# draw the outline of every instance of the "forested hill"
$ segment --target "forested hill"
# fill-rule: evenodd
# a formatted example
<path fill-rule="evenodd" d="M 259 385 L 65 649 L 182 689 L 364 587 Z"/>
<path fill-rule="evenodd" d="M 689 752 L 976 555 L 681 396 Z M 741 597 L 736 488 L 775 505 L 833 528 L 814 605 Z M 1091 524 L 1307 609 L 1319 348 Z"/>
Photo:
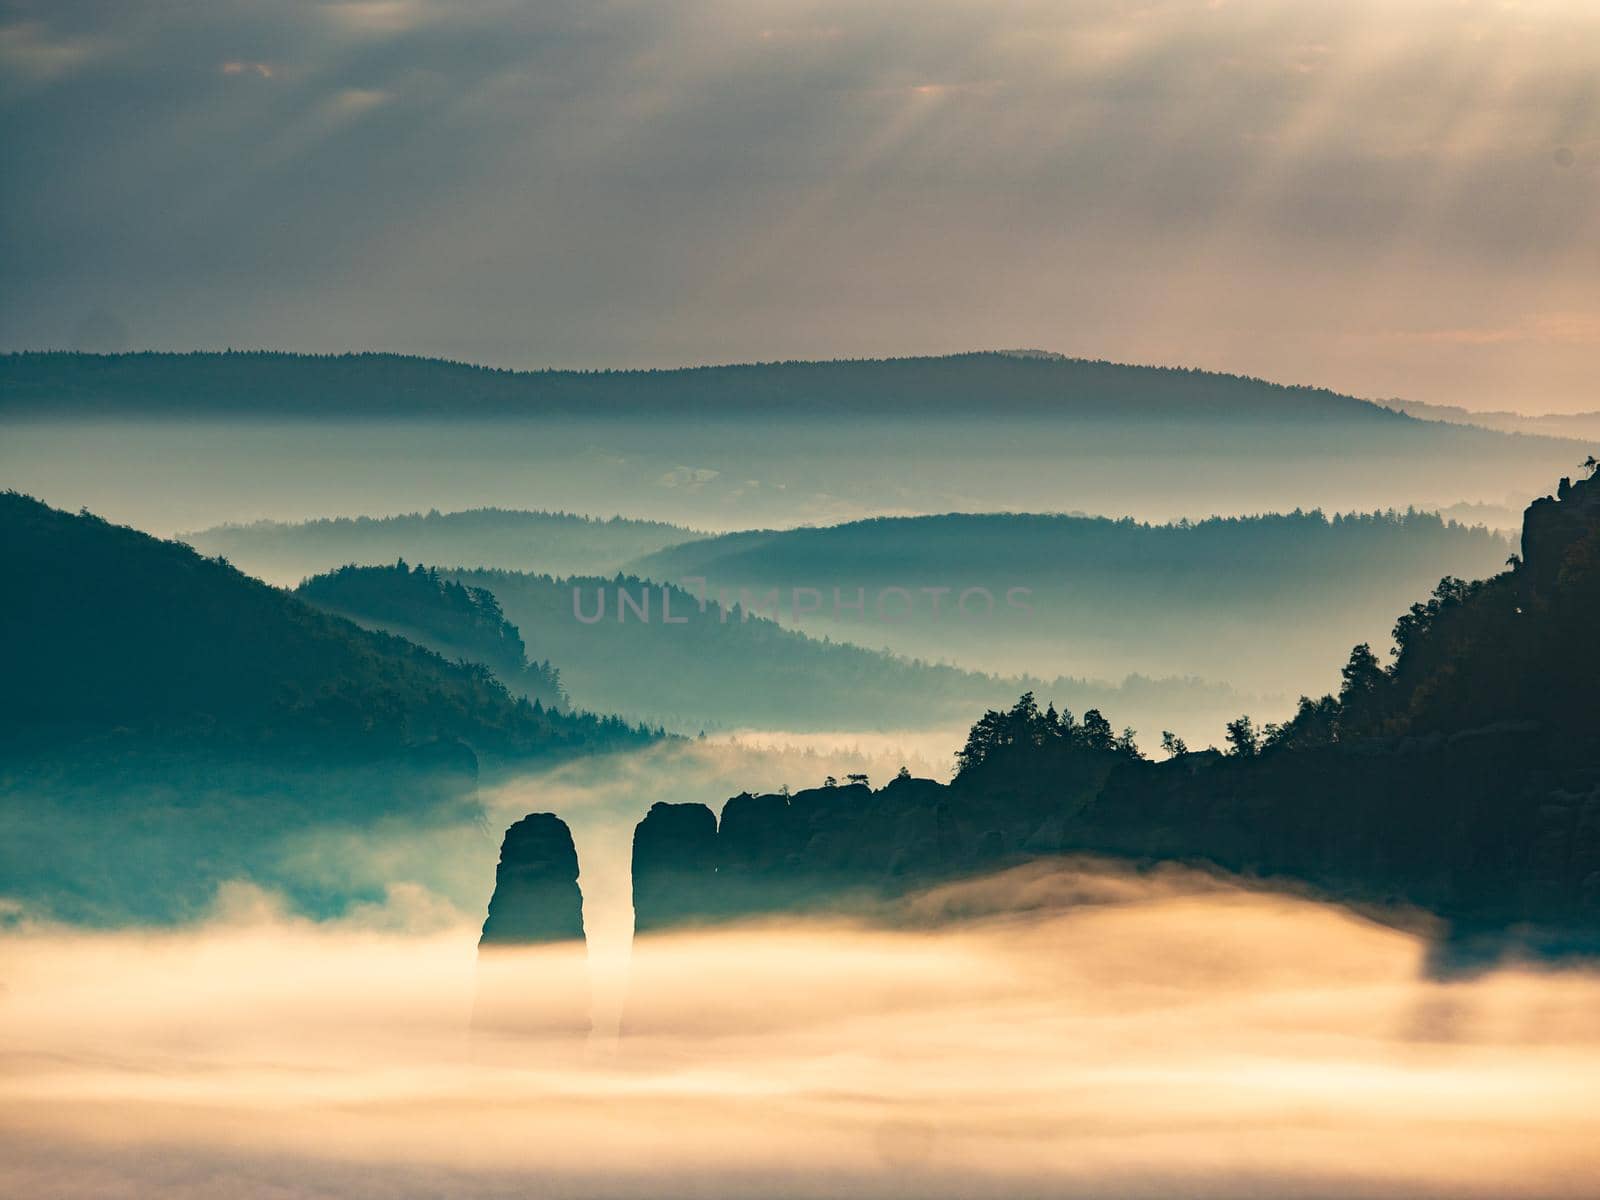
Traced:
<path fill-rule="evenodd" d="M 557 669 L 546 659 L 530 663 L 525 643 L 518 628 L 506 618 L 495 596 L 485 588 L 464 585 L 441 575 L 436 569 L 399 562 L 391 566 L 347 566 L 303 581 L 294 594 L 309 603 L 367 627 L 393 633 L 432 649 L 449 659 L 483 663 L 516 696 L 525 696 L 547 707 L 565 708 L 567 699 Z"/>
<path fill-rule="evenodd" d="M 1118 676 L 1119 684 L 1072 678 L 1000 678 L 949 666 L 911 660 L 866 647 L 809 637 L 735 606 L 725 610 L 709 597 L 703 607 L 690 591 L 636 577 L 576 577 L 560 580 L 548 576 L 484 569 L 443 572 L 447 578 L 493 593 L 535 654 L 554 661 L 574 702 L 679 729 L 894 730 L 959 723 L 974 709 L 1030 686 L 1075 704 L 1115 703 L 1141 721 L 1168 721 L 1180 728 L 1220 724 L 1237 695 L 1228 687 L 1195 679 L 1156 679 Z M 382 569 L 368 572 L 376 586 L 393 577 Z"/>
<path fill-rule="evenodd" d="M 877 518 L 824 527 L 740 532 L 683 542 L 632 562 L 632 569 L 659 577 L 703 576 L 713 583 L 770 582 L 829 572 L 846 579 L 925 582 L 942 574 L 1003 571 L 1032 580 L 1115 576 L 1123 585 L 1141 578 L 1221 573 L 1241 590 L 1276 585 L 1294 565 L 1334 577 L 1355 569 L 1371 574 L 1400 563 L 1453 552 L 1467 556 L 1466 568 L 1498 567 L 1511 545 L 1502 535 L 1417 511 L 1332 514 L 1297 511 L 1160 524 L 1077 515 L 1002 513 Z"/>
<path fill-rule="evenodd" d="M 89 514 L 71 515 L 14 492 L 0 493 L 0 544 L 5 545 L 8 574 L 0 609 L 7 686 L 0 700 L 0 721 L 18 744 L 111 733 L 206 744 L 266 745 L 314 743 L 342 753 L 381 753 L 442 738 L 505 756 L 544 756 L 646 741 L 650 735 L 612 718 L 562 714 L 516 699 L 482 666 L 452 662 L 398 637 L 364 630 L 183 546 L 105 522 Z"/>
<path fill-rule="evenodd" d="M 763 597 L 775 589 L 786 611 L 795 595 L 821 597 L 802 626 L 812 631 L 1001 673 L 1194 675 L 1268 693 L 1323 687 L 1327 664 L 1360 640 L 1380 641 L 1397 611 L 1444 576 L 1478 577 L 1501 569 L 1513 544 L 1498 533 L 1443 521 L 1431 513 L 1385 512 L 1328 516 L 1318 511 L 1161 524 L 1060 515 L 972 514 L 874 519 L 827 527 L 729 534 L 669 548 L 633 563 L 630 570 L 656 579 L 701 580 L 712 595 Z M 863 589 L 867 616 L 835 610 L 834 595 L 856 596 Z M 961 597 L 979 588 L 964 609 Z"/>
<path fill-rule="evenodd" d="M 297 523 L 267 521 L 219 526 L 177 536 L 206 554 L 223 556 L 253 575 L 290 586 L 306 576 L 350 564 L 372 565 L 406 559 L 413 562 L 488 565 L 518 570 L 537 570 L 559 575 L 611 573 L 633 559 L 700 535 L 689 529 L 663 522 L 619 518 L 599 519 L 569 513 L 485 508 L 443 513 L 434 511 L 380 517 L 326 518 Z"/>
<path fill-rule="evenodd" d="M 1111 419 L 1353 421 L 1378 429 L 1431 431 L 1442 428 L 1328 389 L 1280 385 L 1245 377 L 1194 370 L 981 352 L 941 357 L 770 363 L 661 370 L 513 371 L 393 354 L 306 355 L 233 351 L 222 353 L 96 355 L 62 352 L 0 355 L 0 413 L 53 416 L 169 413 L 262 418 L 276 416 L 510 416 L 521 415 L 778 416 L 942 413 L 956 415 L 1003 414 Z M 1453 430 L 1493 441 L 1494 433 Z"/>

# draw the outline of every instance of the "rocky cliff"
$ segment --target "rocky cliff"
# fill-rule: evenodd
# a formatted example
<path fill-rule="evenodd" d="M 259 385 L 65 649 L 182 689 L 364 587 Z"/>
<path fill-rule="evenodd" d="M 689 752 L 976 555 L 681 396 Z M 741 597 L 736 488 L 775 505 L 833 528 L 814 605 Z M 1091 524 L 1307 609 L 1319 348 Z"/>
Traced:
<path fill-rule="evenodd" d="M 725 801 L 719 822 L 706 805 L 656 805 L 637 828 L 634 846 L 634 892 L 637 934 L 768 913 L 871 907 L 882 898 L 990 864 L 1021 841 L 997 827 L 975 828 L 949 789 L 933 781 L 901 778 L 877 791 L 860 784 L 809 789 L 792 794 L 742 794 Z"/>
<path fill-rule="evenodd" d="M 1547 595 L 1556 589 L 1561 570 L 1586 541 L 1592 542 L 1600 525 L 1600 472 L 1575 483 L 1567 478 L 1561 479 L 1555 496 L 1535 499 L 1525 511 L 1521 541 L 1523 566 L 1527 591 L 1534 596 Z"/>

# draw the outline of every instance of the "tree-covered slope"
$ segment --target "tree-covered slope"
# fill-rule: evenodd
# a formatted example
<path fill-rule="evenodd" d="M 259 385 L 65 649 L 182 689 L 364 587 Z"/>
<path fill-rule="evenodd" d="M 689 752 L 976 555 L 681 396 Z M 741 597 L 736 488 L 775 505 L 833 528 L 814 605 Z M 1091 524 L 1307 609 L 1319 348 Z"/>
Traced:
<path fill-rule="evenodd" d="M 632 564 L 639 574 L 682 581 L 752 603 L 775 590 L 786 620 L 803 607 L 802 628 L 1007 674 L 1028 663 L 1036 673 L 1198 675 L 1259 691 L 1299 690 L 1321 678 L 1325 663 L 1355 641 L 1380 637 L 1395 610 L 1444 575 L 1475 576 L 1498 570 L 1512 547 L 1506 537 L 1417 512 L 1342 514 L 1295 512 L 1156 524 L 1092 517 L 1028 514 L 971 514 L 875 519 L 833 526 L 726 534 L 665 549 Z M 845 599 L 865 600 L 865 611 L 845 606 Z"/>
<path fill-rule="evenodd" d="M 1031 580 L 1109 578 L 1118 583 L 1213 572 L 1231 588 L 1273 587 L 1284 572 L 1335 578 L 1356 569 L 1369 577 L 1407 561 L 1454 552 L 1497 566 L 1510 543 L 1490 531 L 1446 521 L 1428 512 L 1296 513 L 1217 518 L 1161 524 L 1077 515 L 1000 513 L 877 518 L 824 527 L 749 531 L 685 541 L 633 562 L 633 569 L 668 577 L 703 576 L 713 583 L 767 583 L 833 572 L 852 580 L 882 582 L 904 576 L 919 584 L 945 574 L 991 578 L 1000 571 Z"/>
<path fill-rule="evenodd" d="M 0 606 L 7 671 L 0 712 L 15 737 L 33 739 L 117 730 L 242 743 L 309 741 L 348 748 L 397 747 L 446 737 L 507 755 L 541 755 L 626 743 L 645 736 L 613 720 L 551 712 L 516 699 L 481 665 L 454 663 L 401 638 L 361 629 L 188 548 L 84 515 L 67 514 L 15 493 L 0 494 L 0 536 L 10 573 Z"/>
<path fill-rule="evenodd" d="M 703 727 L 791 730 L 900 730 L 957 723 L 973 710 L 1030 685 L 1077 704 L 1118 704 L 1148 720 L 1169 720 L 1184 728 L 1218 723 L 1235 693 L 1223 686 L 1192 678 L 1121 678 L 1116 684 L 1076 678 L 1001 677 L 908 658 L 857 645 L 807 636 L 733 603 L 725 606 L 682 588 L 634 576 L 556 578 L 508 571 L 444 571 L 446 578 L 493 593 L 534 654 L 554 662 L 574 703 L 616 712 L 690 732 Z"/>
<path fill-rule="evenodd" d="M 511 693 L 558 709 L 567 706 L 559 671 L 547 659 L 530 663 L 520 630 L 505 617 L 494 595 L 485 588 L 467 586 L 440 575 L 436 568 L 411 567 L 403 561 L 387 567 L 346 566 L 301 582 L 294 595 L 321 609 L 345 617 L 365 627 L 393 633 L 424 646 L 453 661 L 462 660 L 486 665 Z"/>
<path fill-rule="evenodd" d="M 1509 570 L 1478 582 L 1446 577 L 1428 599 L 1413 604 L 1394 624 L 1392 662 L 1385 667 L 1367 645 L 1356 646 L 1343 670 L 1341 691 L 1315 702 L 1304 698 L 1295 717 L 1267 733 L 1264 749 L 1287 749 L 1384 737 L 1435 737 L 1495 726 L 1536 729 L 1581 751 L 1600 745 L 1600 474 L 1575 484 L 1563 479 L 1556 497 L 1536 500 L 1525 513 L 1521 554 L 1511 560 Z"/>
<path fill-rule="evenodd" d="M 243 354 L 0 355 L 0 416 L 13 436 L 0 444 L 0 466 L 19 487 L 68 506 L 87 504 L 160 532 L 194 527 L 197 512 L 248 522 L 262 515 L 476 508 L 482 505 L 632 514 L 710 530 L 831 522 L 880 514 L 1018 511 L 1126 513 L 1150 520 L 1319 506 L 1330 511 L 1522 502 L 1578 456 L 1573 442 L 1421 420 L 1330 391 L 1205 372 L 989 353 L 866 361 L 772 363 L 656 371 L 507 371 L 393 355 L 314 356 Z M 483 554 L 448 555 L 423 544 L 378 544 L 438 528 L 333 528 L 206 535 L 208 545 L 283 584 L 350 561 L 488 565 L 553 573 L 611 573 L 619 563 L 561 559 L 490 538 Z M 297 563 L 290 552 L 322 553 L 316 541 L 349 535 L 375 545 Z M 171 478 L 171 496 L 139 498 L 137 510 L 122 507 L 149 470 Z"/>
<path fill-rule="evenodd" d="M 468 911 L 483 901 L 469 870 L 475 853 L 491 853 L 477 792 L 480 771 L 516 772 L 576 755 L 642 744 L 652 736 L 617 719 L 563 712 L 510 695 L 485 665 L 450 661 L 403 638 L 361 628 L 182 545 L 0 492 L 0 542 L 7 568 L 0 609 L 0 910 L 98 925 L 194 919 L 212 910 L 226 886 L 264 887 L 300 913 L 321 917 L 387 902 L 392 885 L 418 890 Z M 453 598 L 458 636 L 504 634 L 501 652 L 513 650 L 515 630 L 497 630 L 479 598 L 447 591 L 434 579 L 435 591 Z"/>

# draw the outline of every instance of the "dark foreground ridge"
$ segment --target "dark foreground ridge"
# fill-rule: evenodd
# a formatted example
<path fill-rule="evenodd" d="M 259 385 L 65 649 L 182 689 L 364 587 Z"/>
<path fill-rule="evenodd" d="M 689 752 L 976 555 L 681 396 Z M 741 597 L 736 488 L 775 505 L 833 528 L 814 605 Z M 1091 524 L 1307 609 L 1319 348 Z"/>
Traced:
<path fill-rule="evenodd" d="M 657 805 L 639 826 L 634 846 L 636 921 L 640 932 L 783 911 L 860 910 L 919 887 L 1054 854 L 1090 852 L 1134 859 L 1204 862 L 1257 879 L 1308 884 L 1323 894 L 1362 905 L 1420 907 L 1445 919 L 1458 950 L 1479 943 L 1492 952 L 1512 933 L 1533 950 L 1592 952 L 1600 941 L 1600 484 L 1598 475 L 1532 504 L 1525 515 L 1522 558 L 1499 576 L 1472 584 L 1450 578 L 1396 622 L 1394 662 L 1383 667 L 1365 645 L 1352 652 L 1339 695 L 1303 699 L 1292 720 L 1258 730 L 1246 717 L 1233 724 L 1228 754 L 1170 745 L 1167 761 L 1149 762 L 1099 714 L 1042 713 L 1029 695 L 1008 712 L 990 712 L 974 727 L 951 786 L 903 777 L 876 791 L 853 785 L 729 799 L 718 824 L 706 805 Z"/>

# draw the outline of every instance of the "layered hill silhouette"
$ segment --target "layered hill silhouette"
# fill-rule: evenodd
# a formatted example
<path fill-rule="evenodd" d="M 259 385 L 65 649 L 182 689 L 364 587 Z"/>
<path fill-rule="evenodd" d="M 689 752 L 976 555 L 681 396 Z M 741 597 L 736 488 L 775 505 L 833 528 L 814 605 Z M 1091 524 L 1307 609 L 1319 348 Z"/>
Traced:
<path fill-rule="evenodd" d="M 209 555 L 221 555 L 251 574 L 275 583 L 292 585 L 307 576 L 350 564 L 392 563 L 398 559 L 428 563 L 467 563 L 564 575 L 612 573 L 634 559 L 699 535 L 692 530 L 662 522 L 618 518 L 600 519 L 562 512 L 518 511 L 488 508 L 446 513 L 434 511 L 382 517 L 326 518 L 296 523 L 268 521 L 218 526 L 178 535 L 179 539 Z"/>
<path fill-rule="evenodd" d="M 424 566 L 410 567 L 403 560 L 389 567 L 346 566 L 303 582 L 294 593 L 303 600 L 362 625 L 402 636 L 451 660 L 478 663 L 488 667 L 513 696 L 523 696 L 545 707 L 565 708 L 567 701 L 558 670 L 546 659 L 531 663 L 520 631 L 504 615 L 493 593 L 482 587 L 467 586 Z"/>
<path fill-rule="evenodd" d="M 115 355 L 19 354 L 0 356 L 0 417 L 15 424 L 32 452 L 0 460 L 36 493 L 118 502 L 108 483 L 163 470 L 178 490 L 146 524 L 168 530 L 197 510 L 251 517 L 239 494 L 259 497 L 257 512 L 372 509 L 395 512 L 441 503 L 633 513 L 707 530 L 833 522 L 877 514 L 1005 511 L 1126 513 L 1149 520 L 1318 506 L 1331 511 L 1523 502 L 1580 455 L 1575 442 L 1420 419 L 1332 391 L 1207 372 L 1000 353 L 860 361 L 770 363 L 651 371 L 508 371 L 395 355 L 302 356 L 273 353 Z M 344 531 L 318 528 L 279 542 L 274 535 L 208 534 L 270 557 L 248 560 L 280 583 L 343 563 L 317 557 L 285 576 L 282 556 Z M 609 573 L 614 563 L 510 560 L 501 550 L 473 564 L 555 572 Z M 87 439 L 104 440 L 119 453 L 101 473 L 82 473 L 71 453 Z M 392 546 L 374 561 L 452 562 L 422 545 Z M 418 463 L 449 464 L 451 471 L 418 470 Z"/>
<path fill-rule="evenodd" d="M 1288 720 L 1259 729 L 1246 717 L 1233 724 L 1228 754 L 1169 743 L 1167 761 L 1153 763 L 1099 711 L 1078 718 L 1024 698 L 1009 710 L 991 710 L 972 728 L 952 785 L 902 778 L 875 792 L 856 785 L 729 800 L 718 823 L 704 805 L 682 814 L 660 805 L 641 823 L 635 842 L 635 892 L 640 930 L 809 908 L 863 908 L 923 886 L 1018 864 L 1040 856 L 1089 852 L 1146 860 L 1196 861 L 1366 905 L 1416 907 L 1445 919 L 1453 948 L 1501 947 L 1508 936 L 1551 951 L 1600 947 L 1600 637 L 1600 477 L 1562 487 L 1526 511 L 1521 557 L 1510 570 L 1473 584 L 1449 578 L 1398 618 L 1393 661 L 1385 667 L 1365 644 L 1350 652 L 1339 692 L 1303 701 Z"/>
<path fill-rule="evenodd" d="M 1475 426 L 1505 432 L 1564 438 L 1590 443 L 1600 439 L 1600 411 L 1561 413 L 1527 414 L 1505 410 L 1473 410 L 1455 406 L 1397 399 L 1384 402 L 1386 406 L 1420 419 Z"/>
<path fill-rule="evenodd" d="M 1246 377 L 1178 368 L 1135 366 L 1095 360 L 982 352 L 935 357 L 747 364 L 659 370 L 511 371 L 442 360 L 378 353 L 327 355 L 229 351 L 224 352 L 103 354 L 28 352 L 0 356 L 0 412 L 58 415 L 132 413 L 271 415 L 438 415 L 453 416 L 644 413 L 654 416 L 814 412 L 847 415 L 988 411 L 993 413 L 1172 418 L 1227 414 L 1272 420 L 1353 419 L 1392 429 L 1408 427 L 1407 419 L 1384 407 L 1321 388 L 1284 386 Z"/>
<path fill-rule="evenodd" d="M 683 589 L 634 576 L 556 578 L 509 571 L 388 567 L 349 567 L 305 581 L 295 594 L 372 627 L 392 629 L 448 655 L 487 664 L 515 694 L 527 678 L 514 657 L 525 644 L 576 704 L 687 732 L 733 728 L 788 730 L 894 730 L 961 723 L 972 710 L 1032 686 L 1077 704 L 1119 704 L 1147 720 L 1169 722 L 1181 728 L 1217 726 L 1239 699 L 1231 688 L 1197 679 L 1129 677 L 1118 683 L 1069 678 L 999 677 L 806 636 L 735 605 L 726 609 Z M 483 635 L 476 643 L 461 628 L 460 608 L 468 595 Z"/>
<path fill-rule="evenodd" d="M 1079 707 L 1113 705 L 1130 711 L 1143 730 L 1165 722 L 1192 731 L 1196 720 L 1218 730 L 1236 684 L 1245 694 L 1308 687 L 1332 672 L 1326 662 L 1357 638 L 1382 636 L 1394 608 L 1444 574 L 1478 575 L 1501 565 L 1512 544 L 1498 535 L 1419 513 L 1335 515 L 1296 513 L 1159 526 L 1100 518 L 998 514 L 872 520 L 831 527 L 737 533 L 688 541 L 640 559 L 636 570 L 604 575 L 440 567 L 445 578 L 492 595 L 508 619 L 582 706 L 688 730 L 744 726 L 792 729 L 899 728 L 959 722 L 973 709 L 1029 689 Z M 550 702 L 556 694 L 502 654 L 502 633 L 473 646 L 434 583 L 394 573 L 390 564 L 325 574 L 303 584 L 298 594 L 340 614 L 490 667 L 513 692 Z M 441 608 L 426 619 L 410 609 L 420 597 Z M 1276 641 L 1273 655 L 1256 654 L 1264 637 Z M 860 604 L 834 618 L 833 601 Z M 1007 599 L 1013 587 L 1028 593 L 1015 608 Z M 813 609 L 794 621 L 796 599 Z"/>
<path fill-rule="evenodd" d="M 1253 690 L 1295 689 L 1322 675 L 1325 662 L 1357 640 L 1374 640 L 1387 631 L 1393 611 L 1443 575 L 1477 576 L 1500 568 L 1512 544 L 1498 533 L 1418 512 L 1345 514 L 1298 512 L 1161 524 L 1062 515 L 972 514 L 876 519 L 826 527 L 727 534 L 670 547 L 633 563 L 630 569 L 642 575 L 687 582 L 698 591 L 756 604 L 776 601 L 783 618 L 815 632 L 1000 672 L 1025 664 L 1066 673 L 1105 674 L 1120 671 L 1216 678 Z"/>
<path fill-rule="evenodd" d="M 470 903 L 476 889 L 440 873 L 439 862 L 466 856 L 482 837 L 479 773 L 650 743 L 657 735 L 614 718 L 567 712 L 511 695 L 484 664 L 453 661 L 402 638 L 361 628 L 188 548 L 8 492 L 0 494 L 0 534 L 9 572 L 0 602 L 0 658 L 7 672 L 0 702 L 0 878 L 5 899 L 41 915 L 90 923 L 189 919 L 209 909 L 222 886 L 241 879 L 274 889 L 307 914 L 331 915 L 383 899 L 393 878 L 428 879 L 444 893 Z M 387 849 L 379 856 L 373 834 L 382 830 Z"/>

